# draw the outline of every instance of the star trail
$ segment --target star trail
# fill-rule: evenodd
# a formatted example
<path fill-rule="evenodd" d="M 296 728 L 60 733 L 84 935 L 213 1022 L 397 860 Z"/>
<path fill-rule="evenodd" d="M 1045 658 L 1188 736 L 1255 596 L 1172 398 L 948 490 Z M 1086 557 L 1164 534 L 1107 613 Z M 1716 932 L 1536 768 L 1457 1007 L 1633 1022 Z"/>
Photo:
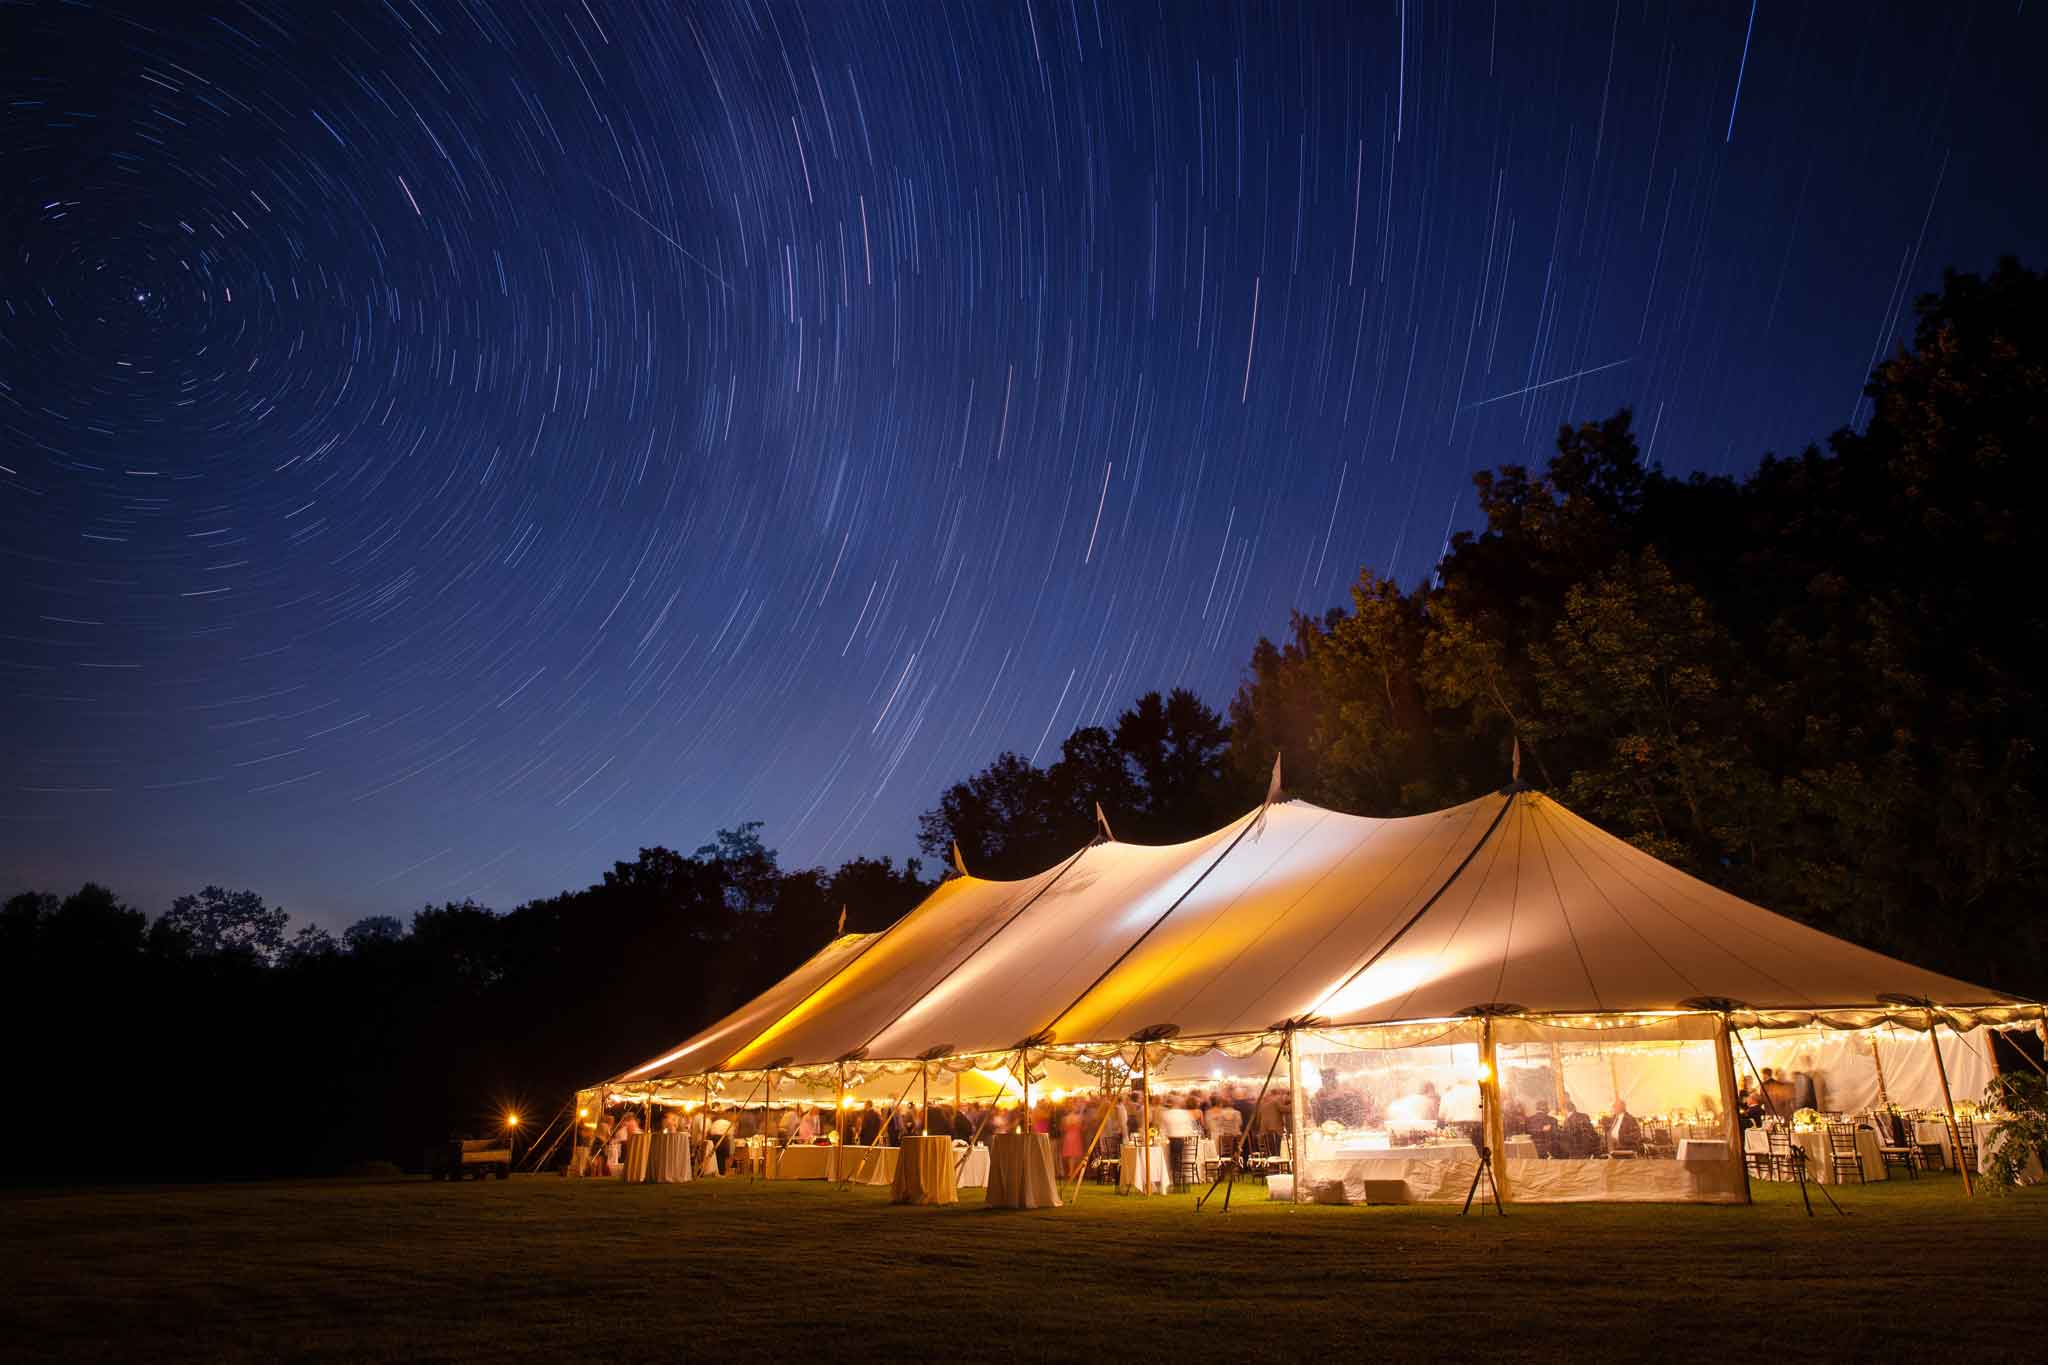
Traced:
<path fill-rule="evenodd" d="M 1257 637 L 1339 602 L 1360 566 L 1418 581 L 1470 517 L 1473 470 L 1541 459 L 1558 426 L 1632 406 L 1649 456 L 1674 471 L 1735 472 L 1867 416 L 1860 388 L 1943 270 L 2043 255 L 2041 16 L 2028 6 L 1381 3 L 1287 7 L 1079 3 L 500 3 L 412 0 L 316 7 L 250 1 L 209 6 L 0 6 L 0 746 L 0 884 L 61 887 L 97 877 L 150 911 L 203 882 L 243 885 L 328 924 L 467 895 L 501 906 L 584 883 L 646 843 L 687 849 L 751 817 L 790 866 L 911 850 L 917 811 L 1005 747 L 1040 758 L 1149 689 L 1190 685 L 1221 706 Z"/>

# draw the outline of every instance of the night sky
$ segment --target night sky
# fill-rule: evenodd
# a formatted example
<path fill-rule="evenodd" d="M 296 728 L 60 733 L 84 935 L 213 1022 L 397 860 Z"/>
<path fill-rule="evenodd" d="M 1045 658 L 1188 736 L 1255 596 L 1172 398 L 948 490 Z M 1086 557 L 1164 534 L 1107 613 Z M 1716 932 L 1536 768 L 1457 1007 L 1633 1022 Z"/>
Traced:
<path fill-rule="evenodd" d="M 1557 426 L 1631 405 L 1655 462 L 1733 474 L 1860 419 L 1860 385 L 1945 267 L 2044 259 L 2042 5 L 1762 5 L 1383 3 L 1268 10 L 1172 3 L 734 4 L 368 0 L 333 5 L 0 5 L 0 892 L 102 881 L 150 912 L 206 882 L 248 887 L 326 925 L 468 895 L 501 907 L 584 883 L 646 843 L 689 849 L 748 817 L 791 866 L 913 850 L 916 812 L 1005 747 L 1048 761 L 1067 732 L 1175 684 L 1226 702 L 1256 637 L 1341 600 L 1361 564 L 1415 582 L 1471 517 L 1471 470 L 1543 457 Z"/>

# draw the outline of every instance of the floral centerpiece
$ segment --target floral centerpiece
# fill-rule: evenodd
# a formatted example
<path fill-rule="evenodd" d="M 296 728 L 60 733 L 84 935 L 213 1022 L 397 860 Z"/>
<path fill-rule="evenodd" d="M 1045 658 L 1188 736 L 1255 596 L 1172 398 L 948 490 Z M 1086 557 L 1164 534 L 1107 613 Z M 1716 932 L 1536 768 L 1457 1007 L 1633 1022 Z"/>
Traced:
<path fill-rule="evenodd" d="M 1819 1127 L 1821 1123 L 1819 1112 L 1809 1106 L 1795 1111 L 1792 1117 L 1792 1125 L 1795 1130 L 1811 1130 Z"/>

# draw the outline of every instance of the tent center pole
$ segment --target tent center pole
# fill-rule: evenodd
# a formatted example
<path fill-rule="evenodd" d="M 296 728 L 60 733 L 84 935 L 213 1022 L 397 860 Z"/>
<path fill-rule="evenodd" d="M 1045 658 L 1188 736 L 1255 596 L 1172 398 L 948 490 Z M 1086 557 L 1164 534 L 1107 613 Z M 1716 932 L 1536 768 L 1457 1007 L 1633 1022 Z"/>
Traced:
<path fill-rule="evenodd" d="M 1512 1183 L 1505 1170 L 1505 1116 L 1501 1101 L 1500 1072 L 1497 1057 L 1497 1047 L 1492 1023 L 1493 1015 L 1483 1016 L 1479 1056 L 1479 1095 L 1482 1138 L 1488 1149 L 1488 1168 L 1498 1211 L 1504 1213 L 1499 1201 L 1512 1197 Z"/>
<path fill-rule="evenodd" d="M 1292 1025 L 1286 1030 L 1284 1046 L 1287 1054 L 1289 1075 L 1289 1120 L 1291 1155 L 1291 1203 L 1303 1203 L 1307 1171 L 1307 1152 L 1305 1122 L 1305 1105 L 1301 1085 L 1296 1029 Z"/>
<path fill-rule="evenodd" d="M 1931 1007 L 1926 1012 L 1930 1045 L 1933 1049 L 1945 1101 L 1950 1132 L 1950 1149 L 1954 1153 L 1956 1164 L 1963 1176 L 1966 1198 L 1974 1195 L 1974 1173 L 1963 1158 L 1960 1136 L 1960 1121 L 1957 1115 L 1944 1060 L 1939 1048 L 1937 1015 Z"/>
<path fill-rule="evenodd" d="M 1724 1136 L 1731 1156 L 1742 1173 L 1744 1204 L 1753 1202 L 1748 1161 L 1743 1149 L 1744 1134 L 1740 1117 L 1740 1099 L 1735 1076 L 1729 1032 L 1732 1026 L 1728 1016 L 1717 1015 L 1720 1027 L 1715 1036 L 1715 1056 L 1723 1119 Z"/>
<path fill-rule="evenodd" d="M 1141 1063 L 1141 1119 L 1140 1192 L 1147 1195 L 1151 1193 L 1151 1166 L 1152 1148 L 1150 1118 L 1149 1050 L 1148 1044 L 1140 1043 Z"/>
<path fill-rule="evenodd" d="M 844 1151 L 846 1145 L 845 1128 L 845 1118 L 847 1102 L 846 1081 L 846 1068 L 843 1062 L 837 1068 L 837 1093 L 835 1111 L 835 1134 L 836 1140 L 833 1155 L 836 1164 L 840 1153 Z"/>

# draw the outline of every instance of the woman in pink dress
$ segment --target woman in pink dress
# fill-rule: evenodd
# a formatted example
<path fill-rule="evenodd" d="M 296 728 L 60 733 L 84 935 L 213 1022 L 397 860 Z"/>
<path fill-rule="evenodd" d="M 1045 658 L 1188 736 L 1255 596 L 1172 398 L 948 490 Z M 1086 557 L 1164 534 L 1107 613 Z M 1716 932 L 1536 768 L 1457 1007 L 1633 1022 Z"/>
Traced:
<path fill-rule="evenodd" d="M 1066 1109 L 1061 1119 L 1061 1131 L 1060 1152 L 1064 1178 L 1071 1180 L 1078 1176 L 1085 1156 L 1081 1114 L 1077 1105 Z"/>

